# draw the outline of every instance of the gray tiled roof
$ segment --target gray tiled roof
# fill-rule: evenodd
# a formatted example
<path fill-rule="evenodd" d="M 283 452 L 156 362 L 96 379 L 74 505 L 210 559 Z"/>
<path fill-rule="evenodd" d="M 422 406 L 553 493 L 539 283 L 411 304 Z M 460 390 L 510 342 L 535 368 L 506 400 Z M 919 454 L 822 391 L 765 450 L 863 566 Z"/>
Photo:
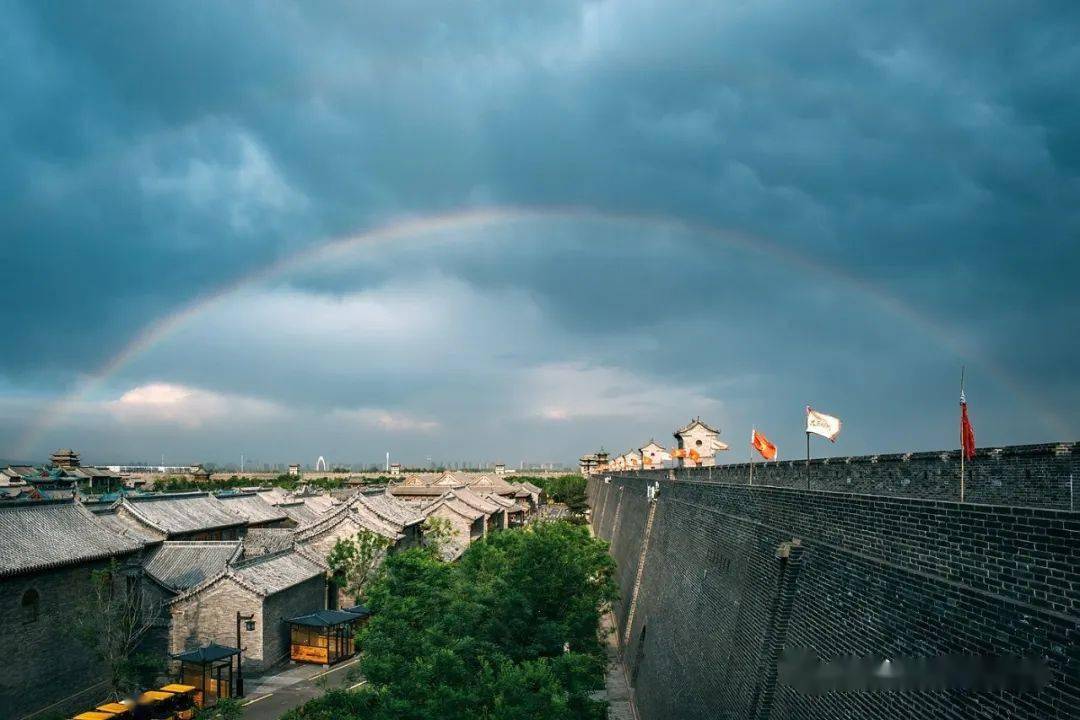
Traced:
<path fill-rule="evenodd" d="M 160 543 L 163 537 L 154 534 L 152 530 L 136 522 L 118 516 L 113 508 L 107 507 L 99 509 L 95 508 L 91 511 L 101 523 L 117 534 L 144 543 Z"/>
<path fill-rule="evenodd" d="M 459 472 L 447 471 L 427 483 L 430 485 L 438 485 L 444 487 L 462 487 L 468 484 L 469 477 Z"/>
<path fill-rule="evenodd" d="M 423 516 L 412 506 L 385 493 L 363 494 L 359 496 L 358 501 L 384 520 L 394 523 L 402 527 L 408 526 L 423 522 Z"/>
<path fill-rule="evenodd" d="M 29 502 L 0 509 L 0 576 L 44 569 L 135 552 L 142 547 L 142 543 L 119 535 L 107 528 L 77 502 L 69 501 Z"/>
<path fill-rule="evenodd" d="M 249 528 L 243 539 L 244 550 L 247 557 L 254 557 L 277 552 L 290 548 L 294 544 L 295 536 L 294 528 Z"/>
<path fill-rule="evenodd" d="M 103 478 L 120 479 L 120 475 L 107 469 L 90 466 L 80 466 L 67 471 L 70 475 L 81 478 Z"/>
<path fill-rule="evenodd" d="M 240 541 L 211 542 L 163 542 L 144 565 L 147 573 L 165 587 L 175 592 L 182 592 L 222 573 L 231 561 L 238 557 L 242 548 Z"/>
<path fill-rule="evenodd" d="M 479 493 L 491 491 L 501 495 L 512 495 L 514 491 L 514 487 L 509 483 L 501 478 L 484 475 L 471 482 L 469 487 Z"/>
<path fill-rule="evenodd" d="M 330 495 L 308 495 L 300 496 L 308 507 L 315 512 L 320 514 L 329 512 L 339 505 Z"/>
<path fill-rule="evenodd" d="M 511 513 L 520 512 L 523 508 L 518 503 L 494 493 L 484 496 L 489 500 L 505 509 L 506 511 Z"/>
<path fill-rule="evenodd" d="M 228 509 L 240 515 L 250 523 L 254 524 L 283 521 L 290 518 L 284 511 L 268 502 L 256 494 L 219 495 L 218 500 L 225 504 Z"/>
<path fill-rule="evenodd" d="M 701 425 L 706 430 L 714 434 L 719 434 L 719 430 L 712 427 L 707 424 L 698 417 L 692 420 L 685 426 L 675 431 L 674 436 L 676 437 L 689 431 L 696 425 Z"/>
<path fill-rule="evenodd" d="M 426 496 L 437 497 L 446 492 L 449 488 L 445 486 L 437 486 L 398 485 L 389 487 L 389 491 L 392 495 L 401 497 Z"/>
<path fill-rule="evenodd" d="M 397 540 L 402 537 L 397 527 L 389 524 L 354 498 L 348 503 L 329 513 L 324 514 L 315 522 L 297 529 L 297 540 L 303 542 L 319 536 L 329 531 L 341 523 L 351 521 L 361 527 L 381 535 L 392 540 Z"/>
<path fill-rule="evenodd" d="M 305 503 L 301 499 L 296 501 L 279 503 L 275 506 L 300 526 L 309 524 L 319 519 L 320 515 L 313 510 Z"/>
<path fill-rule="evenodd" d="M 229 510 L 224 504 L 208 493 L 195 492 L 155 496 L 125 497 L 121 502 L 123 507 L 149 526 L 171 535 L 197 532 L 246 524 L 244 518 L 238 514 Z"/>
<path fill-rule="evenodd" d="M 289 550 L 234 564 L 231 569 L 233 575 L 239 578 L 241 582 L 264 596 L 276 593 L 320 575 L 324 570 L 301 554 Z"/>
<path fill-rule="evenodd" d="M 482 497 L 476 493 L 466 488 L 453 489 L 453 494 L 461 501 L 486 515 L 490 515 L 497 512 L 500 512 L 502 508 L 497 504 L 488 499 Z"/>
<path fill-rule="evenodd" d="M 445 496 L 447 497 L 441 497 L 435 502 L 425 507 L 423 511 L 425 518 L 431 515 L 441 507 L 445 506 L 472 521 L 485 516 L 484 513 L 472 507 L 455 497 Z"/>

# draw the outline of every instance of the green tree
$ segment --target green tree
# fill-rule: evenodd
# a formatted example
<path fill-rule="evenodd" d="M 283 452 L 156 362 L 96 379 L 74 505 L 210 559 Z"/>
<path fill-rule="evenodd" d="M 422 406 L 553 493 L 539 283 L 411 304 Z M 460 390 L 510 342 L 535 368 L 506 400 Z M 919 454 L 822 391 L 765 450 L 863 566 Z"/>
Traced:
<path fill-rule="evenodd" d="M 352 538 L 344 538 L 337 541 L 329 553 L 327 561 L 331 569 L 333 582 L 355 600 L 359 602 L 363 590 L 375 569 L 384 556 L 391 543 L 389 539 L 370 530 L 362 529 Z"/>
<path fill-rule="evenodd" d="M 243 702 L 236 698 L 221 698 L 212 706 L 199 710 L 195 716 L 195 720 L 242 720 L 244 713 L 243 706 Z"/>
<path fill-rule="evenodd" d="M 532 477 L 516 476 L 511 479 L 515 482 L 521 482 L 528 481 L 542 488 L 549 499 L 555 502 L 565 504 L 573 512 L 582 514 L 587 506 L 586 495 L 587 479 L 579 474 L 569 474 L 555 477 Z"/>
<path fill-rule="evenodd" d="M 431 548 L 437 553 L 441 552 L 459 534 L 448 519 L 434 516 L 429 516 L 424 522 L 422 528 L 424 545 Z"/>
<path fill-rule="evenodd" d="M 604 686 L 605 659 L 598 634 L 600 614 L 615 597 L 614 566 L 604 542 L 590 536 L 585 528 L 567 522 L 541 522 L 527 527 L 498 533 L 472 544 L 457 563 L 442 563 L 431 546 L 389 555 L 364 593 L 374 615 L 358 636 L 364 651 L 360 665 L 369 684 L 354 692 L 333 691 L 286 715 L 287 720 L 598 720 L 605 716 L 606 703 L 590 699 L 590 693 Z"/>

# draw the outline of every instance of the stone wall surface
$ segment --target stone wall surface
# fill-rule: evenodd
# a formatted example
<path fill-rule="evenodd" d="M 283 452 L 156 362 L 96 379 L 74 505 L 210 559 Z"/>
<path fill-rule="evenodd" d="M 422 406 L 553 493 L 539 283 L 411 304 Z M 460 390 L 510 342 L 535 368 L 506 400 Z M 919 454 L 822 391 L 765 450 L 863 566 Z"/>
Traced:
<path fill-rule="evenodd" d="M 290 652 L 290 631 L 286 619 L 309 614 L 318 610 L 324 609 L 326 597 L 326 579 L 320 575 L 267 598 L 262 613 L 262 655 L 259 659 L 258 668 L 265 669 L 285 660 Z"/>
<path fill-rule="evenodd" d="M 169 606 L 172 620 L 170 630 L 170 654 L 175 654 L 213 642 L 230 647 L 236 647 L 236 613 L 255 614 L 257 627 L 263 627 L 261 615 L 262 601 L 258 595 L 231 579 L 226 578 L 206 589 L 181 599 Z M 246 649 L 244 655 L 245 667 L 254 672 L 261 661 L 263 640 L 261 632 L 246 632 L 243 641 Z"/>
<path fill-rule="evenodd" d="M 85 612 L 84 604 L 92 595 L 91 572 L 109 567 L 108 560 L 0 580 L 0 657 L 6 658 L 6 669 L 0 676 L 0 718 L 19 718 L 38 710 L 60 713 L 78 711 L 105 697 L 105 667 L 93 658 L 92 653 L 71 636 L 71 619 L 77 614 Z M 31 619 L 22 606 L 22 598 L 29 589 L 38 592 L 39 601 L 37 619 Z"/>
<path fill-rule="evenodd" d="M 863 718 L 1080 718 L 1080 513 L 1046 508 L 1061 502 L 1075 455 L 1019 448 L 982 461 L 999 463 L 997 477 L 985 470 L 980 491 L 1011 497 L 1018 506 L 964 503 L 933 498 L 945 488 L 927 480 L 926 472 L 936 461 L 896 457 L 864 474 L 862 482 L 882 482 L 880 495 L 771 486 L 754 485 L 690 479 L 681 471 L 673 481 L 665 471 L 591 477 L 588 490 L 593 530 L 612 543 L 622 597 L 615 607 L 624 656 L 641 720 L 676 718 L 802 719 Z M 780 671 L 783 659 L 800 653 L 827 662 L 851 658 L 903 660 L 958 655 L 1043 657 L 1050 670 L 1050 682 L 1039 691 L 995 690 L 805 692 Z M 860 459 L 834 464 L 846 469 L 880 465 Z M 906 496 L 914 486 L 925 489 L 930 498 Z M 659 489 L 653 504 L 646 495 L 649 484 Z M 903 468 L 914 468 L 914 476 L 904 483 Z M 843 474 L 832 477 L 847 486 Z"/>

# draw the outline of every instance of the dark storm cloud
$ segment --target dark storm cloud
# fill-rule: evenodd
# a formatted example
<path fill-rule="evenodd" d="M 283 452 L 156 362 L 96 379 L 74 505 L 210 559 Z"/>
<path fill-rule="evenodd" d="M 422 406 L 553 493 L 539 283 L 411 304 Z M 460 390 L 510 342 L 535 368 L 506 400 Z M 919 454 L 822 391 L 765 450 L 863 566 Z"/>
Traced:
<path fill-rule="evenodd" d="M 556 224 L 458 247 L 409 250 L 370 264 L 362 282 L 346 273 L 293 280 L 308 293 L 381 287 L 411 268 L 462 278 L 482 292 L 521 291 L 568 334 L 597 343 L 592 358 L 683 381 L 710 372 L 788 372 L 815 344 L 896 363 L 855 382 L 899 393 L 917 369 L 961 360 L 1004 368 L 1038 404 L 1051 406 L 1076 430 L 1075 321 L 1080 305 L 1073 283 L 1080 260 L 1080 97 L 1072 87 L 1080 69 L 1080 8 L 1074 3 L 467 3 L 307 4 L 303 3 L 5 3 L 0 76 L 0 196 L 7 291 L 2 313 L 10 343 L 0 359 L 0 376 L 9 386 L 53 392 L 97 367 L 141 328 L 191 300 L 296 250 L 393 219 L 485 204 L 583 205 L 609 212 L 657 214 L 755 235 L 877 288 L 956 336 L 962 357 L 932 358 L 941 348 L 847 287 L 830 289 L 828 275 L 776 282 L 775 260 L 725 246 L 716 236 L 600 223 Z M 692 338 L 699 352 L 682 352 L 671 343 L 633 342 L 634 332 Z M 748 317 L 781 330 L 762 341 Z M 356 393 L 378 392 L 379 382 L 361 377 Z M 827 384 L 822 372 L 813 387 L 787 389 L 802 396 Z M 446 380 L 433 373 L 421 387 L 434 389 Z"/>

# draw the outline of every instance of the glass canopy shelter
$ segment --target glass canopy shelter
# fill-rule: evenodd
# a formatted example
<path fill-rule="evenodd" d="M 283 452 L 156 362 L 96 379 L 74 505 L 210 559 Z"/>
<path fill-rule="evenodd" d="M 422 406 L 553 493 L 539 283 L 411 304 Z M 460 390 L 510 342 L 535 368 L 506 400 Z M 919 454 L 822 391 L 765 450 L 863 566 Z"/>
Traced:
<path fill-rule="evenodd" d="M 341 610 L 321 610 L 310 614 L 289 619 L 291 639 L 291 658 L 295 661 L 330 665 L 352 656 L 355 652 L 355 626 L 361 619 L 358 614 Z"/>
<path fill-rule="evenodd" d="M 179 682 L 195 688 L 194 696 L 196 705 L 203 707 L 215 704 L 218 699 L 232 697 L 234 693 L 233 657 L 238 656 L 240 651 L 236 648 L 211 643 L 203 647 L 174 655 L 173 659 L 180 661 L 181 665 Z"/>

